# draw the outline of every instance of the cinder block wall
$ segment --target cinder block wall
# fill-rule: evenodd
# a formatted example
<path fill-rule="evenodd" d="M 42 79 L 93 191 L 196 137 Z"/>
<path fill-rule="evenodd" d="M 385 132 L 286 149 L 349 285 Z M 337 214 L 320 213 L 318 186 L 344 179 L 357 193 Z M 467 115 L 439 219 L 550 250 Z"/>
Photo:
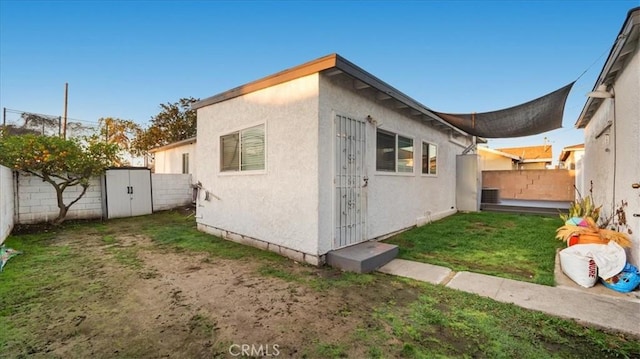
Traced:
<path fill-rule="evenodd" d="M 192 204 L 192 199 L 191 174 L 157 174 L 153 173 L 151 178 L 152 182 L 152 192 L 153 210 L 156 211 L 165 210 Z"/>
<path fill-rule="evenodd" d="M 13 180 L 13 171 L 6 167 L 0 165 L 0 244 L 3 243 L 10 233 L 13 228 L 14 222 L 14 202 L 15 190 Z"/>
<path fill-rule="evenodd" d="M 500 191 L 500 198 L 507 199 L 538 200 L 567 201 L 573 201 L 575 198 L 575 191 L 574 187 L 575 179 L 575 171 L 562 169 L 552 170 L 543 169 L 545 170 L 524 170 L 502 171 L 482 171 L 482 184 L 483 188 L 498 188 Z"/>
<path fill-rule="evenodd" d="M 18 179 L 18 184 L 17 223 L 24 224 L 39 223 L 53 220 L 57 217 L 59 210 L 57 204 L 57 198 L 53 186 L 38 177 L 21 173 Z M 102 190 L 101 181 L 97 178 L 91 180 L 87 191 L 83 197 L 69 209 L 66 219 L 89 219 L 102 217 L 102 203 L 101 192 Z M 67 204 L 76 198 L 82 190 L 81 186 L 74 186 L 66 189 L 63 197 L 66 204 Z"/>
<path fill-rule="evenodd" d="M 0 203 L 2 210 L 0 214 L 0 244 L 13 228 L 14 208 L 18 209 L 15 223 L 26 224 L 40 223 L 55 219 L 59 212 L 55 190 L 50 184 L 35 176 L 20 173 L 18 180 L 18 202 L 14 203 L 12 172 L 4 167 L 0 173 L 0 188 L 1 192 Z M 152 174 L 152 198 L 154 211 L 169 209 L 192 204 L 191 174 Z M 66 219 L 88 219 L 99 218 L 103 217 L 102 182 L 99 178 L 92 179 L 85 195 L 69 209 Z M 75 199 L 82 189 L 79 185 L 67 189 L 64 193 L 64 200 L 66 204 Z"/>

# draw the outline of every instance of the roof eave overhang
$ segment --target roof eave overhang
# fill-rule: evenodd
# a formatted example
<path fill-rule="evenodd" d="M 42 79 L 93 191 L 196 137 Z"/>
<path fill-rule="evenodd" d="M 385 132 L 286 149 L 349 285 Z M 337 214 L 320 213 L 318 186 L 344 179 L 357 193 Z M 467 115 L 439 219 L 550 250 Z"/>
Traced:
<path fill-rule="evenodd" d="M 552 162 L 552 159 L 550 158 L 544 158 L 540 159 L 525 159 L 520 162 L 524 163 L 541 163 Z"/>
<path fill-rule="evenodd" d="M 166 145 L 153 148 L 148 151 L 151 153 L 153 153 L 170 149 L 197 142 L 196 141 L 196 137 L 192 137 L 187 139 L 171 143 Z"/>
<path fill-rule="evenodd" d="M 371 74 L 337 54 L 334 53 L 286 70 L 277 73 L 196 102 L 191 105 L 191 109 L 198 109 L 286 82 L 316 73 L 322 73 L 328 76 L 344 73 L 356 80 L 364 87 L 371 87 L 383 94 L 414 110 L 419 115 L 423 115 L 429 121 L 435 121 L 438 127 L 451 130 L 452 134 L 471 137 L 471 135 L 448 123 L 423 105 Z"/>
<path fill-rule="evenodd" d="M 617 38 L 612 47 L 608 57 L 598 78 L 593 87 L 594 92 L 600 85 L 604 84 L 608 86 L 613 84 L 619 74 L 624 68 L 627 60 L 631 58 L 634 52 L 638 50 L 638 45 L 640 34 L 640 6 L 630 10 Z M 575 128 L 583 128 L 587 126 L 595 113 L 603 102 L 602 98 L 588 98 L 575 124 Z"/>
<path fill-rule="evenodd" d="M 512 160 L 521 161 L 522 159 L 521 157 L 504 152 L 496 150 L 486 147 L 478 147 L 478 149 L 501 156 L 512 159 Z"/>

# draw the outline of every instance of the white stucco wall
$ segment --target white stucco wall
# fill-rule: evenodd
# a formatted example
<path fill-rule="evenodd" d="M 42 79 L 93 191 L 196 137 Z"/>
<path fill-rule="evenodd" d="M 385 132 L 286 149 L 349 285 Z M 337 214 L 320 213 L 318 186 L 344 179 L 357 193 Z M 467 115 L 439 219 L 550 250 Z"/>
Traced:
<path fill-rule="evenodd" d="M 164 174 L 169 173 L 178 174 L 182 174 L 182 170 L 183 154 L 188 153 L 189 155 L 189 174 L 193 174 L 194 172 L 196 152 L 196 143 L 192 143 L 160 151 L 154 152 L 154 173 Z"/>
<path fill-rule="evenodd" d="M 502 156 L 487 151 L 477 150 L 480 157 L 480 167 L 481 171 L 502 170 L 513 170 L 514 168 L 513 163 L 511 158 L 506 157 Z"/>
<path fill-rule="evenodd" d="M 193 189 L 191 185 L 191 174 L 161 174 L 155 173 L 151 175 L 152 187 L 152 192 L 153 210 L 156 211 L 166 210 L 182 206 L 192 205 Z"/>
<path fill-rule="evenodd" d="M 376 172 L 376 126 L 367 124 L 366 139 L 367 143 L 366 164 L 366 171 L 369 178 L 367 189 L 367 238 L 372 239 L 422 223 L 455 213 L 456 199 L 455 189 L 456 177 L 456 156 L 463 151 L 463 147 L 450 141 L 449 135 L 410 118 L 407 110 L 395 110 L 393 100 L 377 100 L 374 91 L 353 91 L 353 81 L 345 77 L 332 77 L 320 76 L 320 113 L 319 170 L 318 174 L 319 188 L 320 225 L 318 234 L 320 255 L 332 249 L 334 230 L 334 155 L 333 151 L 335 138 L 333 126 L 333 118 L 336 113 L 354 118 L 364 119 L 369 115 L 380 124 L 380 128 L 413 139 L 414 147 L 414 174 Z M 421 175 L 422 141 L 438 145 L 438 160 L 437 175 Z"/>
<path fill-rule="evenodd" d="M 588 192 L 591 181 L 593 182 L 593 193 L 596 203 L 603 204 L 604 215 L 610 215 L 621 201 L 629 202 L 625 212 L 627 221 L 632 231 L 633 246 L 628 260 L 636 265 L 640 265 L 640 217 L 634 217 L 633 214 L 640 214 L 640 189 L 633 189 L 631 185 L 635 183 L 640 183 L 640 167 L 637 162 L 640 157 L 640 92 L 640 56 L 637 48 L 635 53 L 614 84 L 615 99 L 605 99 L 585 129 L 585 153 L 583 161 L 584 190 Z M 597 139 L 595 137 L 605 126 L 608 120 L 614 124 Z"/>
<path fill-rule="evenodd" d="M 57 206 L 57 197 L 54 189 L 50 184 L 35 176 L 27 175 L 21 173 L 18 179 L 18 204 L 17 223 L 26 224 L 50 221 L 57 217 L 59 210 Z M 65 219 L 83 219 L 100 218 L 102 215 L 102 198 L 101 194 L 102 188 L 100 180 L 97 178 L 90 180 L 90 185 L 82 198 L 70 208 Z M 75 199 L 82 189 L 81 186 L 74 186 L 66 189 L 63 197 L 66 204 Z"/>
<path fill-rule="evenodd" d="M 3 243 L 10 233 L 13 228 L 14 222 L 14 201 L 15 191 L 13 179 L 13 171 L 6 167 L 0 165 L 0 244 Z"/>
<path fill-rule="evenodd" d="M 199 225 L 209 226 L 314 255 L 318 252 L 318 74 L 314 74 L 199 109 L 196 152 L 207 156 L 197 156 L 195 163 L 197 173 L 192 180 L 196 183 L 201 182 L 203 187 L 198 200 L 196 217 Z M 266 146 L 266 167 L 264 171 L 246 172 L 220 172 L 220 136 L 261 124 L 265 124 Z M 210 201 L 204 201 L 204 191 L 209 191 L 212 195 Z"/>

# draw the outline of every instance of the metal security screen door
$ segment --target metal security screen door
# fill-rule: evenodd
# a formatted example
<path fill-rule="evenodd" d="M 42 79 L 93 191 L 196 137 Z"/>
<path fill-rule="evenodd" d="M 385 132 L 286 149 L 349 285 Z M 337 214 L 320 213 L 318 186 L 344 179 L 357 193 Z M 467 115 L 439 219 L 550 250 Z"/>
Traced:
<path fill-rule="evenodd" d="M 343 116 L 336 115 L 335 120 L 336 137 L 335 142 L 335 181 L 335 226 L 334 249 L 343 247 L 360 242 L 366 239 L 366 191 L 367 179 L 365 175 L 365 151 L 366 147 L 365 136 L 366 126 L 365 122 Z"/>

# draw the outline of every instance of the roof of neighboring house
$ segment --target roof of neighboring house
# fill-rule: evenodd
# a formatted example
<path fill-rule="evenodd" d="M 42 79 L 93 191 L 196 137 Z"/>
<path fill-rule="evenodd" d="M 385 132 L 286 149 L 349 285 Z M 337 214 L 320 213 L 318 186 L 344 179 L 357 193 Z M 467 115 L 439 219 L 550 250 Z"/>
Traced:
<path fill-rule="evenodd" d="M 154 148 L 149 150 L 150 153 L 153 153 L 166 150 L 185 145 L 191 144 L 196 142 L 196 137 L 192 137 L 187 139 L 175 142 L 162 146 Z"/>
<path fill-rule="evenodd" d="M 513 154 L 497 150 L 482 146 L 478 146 L 477 148 L 478 150 L 509 158 L 513 160 L 519 161 L 523 159 L 519 156 L 513 155 Z"/>
<path fill-rule="evenodd" d="M 316 73 L 322 73 L 329 77 L 341 74 L 345 74 L 353 78 L 353 86 L 355 90 L 370 88 L 377 90 L 376 96 L 380 100 L 394 100 L 396 108 L 409 108 L 412 116 L 419 120 L 429 123 L 440 129 L 448 130 L 455 135 L 470 136 L 467 133 L 448 123 L 425 106 L 413 99 L 339 55 L 334 53 L 246 84 L 196 102 L 191 105 L 194 110 L 257 91 Z"/>
<path fill-rule="evenodd" d="M 522 158 L 522 162 L 552 162 L 552 145 L 541 145 L 539 146 L 516 147 L 510 148 L 500 148 L 496 150 L 511 154 Z"/>
<path fill-rule="evenodd" d="M 560 155 L 559 161 L 562 162 L 562 161 L 566 161 L 572 151 L 573 152 L 582 150 L 586 149 L 584 144 L 576 144 L 578 145 L 567 146 L 563 149 Z"/>
<path fill-rule="evenodd" d="M 608 57 L 593 88 L 594 92 L 600 85 L 605 85 L 610 88 L 615 82 L 618 76 L 624 69 L 629 60 L 632 58 L 634 53 L 638 51 L 638 47 L 640 35 L 640 6 L 632 9 L 628 12 L 627 17 L 616 39 L 613 44 Z M 603 102 L 603 98 L 588 98 L 583 108 L 575 125 L 576 128 L 583 128 L 587 126 L 595 113 Z"/>

